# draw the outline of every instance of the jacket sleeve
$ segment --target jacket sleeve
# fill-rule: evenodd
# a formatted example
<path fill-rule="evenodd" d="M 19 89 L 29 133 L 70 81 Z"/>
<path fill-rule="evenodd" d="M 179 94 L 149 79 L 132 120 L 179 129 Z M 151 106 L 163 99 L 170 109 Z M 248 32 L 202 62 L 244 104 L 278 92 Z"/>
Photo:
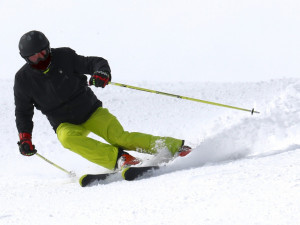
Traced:
<path fill-rule="evenodd" d="M 33 122 L 32 120 L 34 112 L 34 106 L 33 102 L 28 94 L 25 90 L 21 80 L 18 80 L 16 75 L 14 86 L 14 92 L 15 108 L 16 124 L 18 132 L 21 133 L 25 132 L 31 134 L 33 129 Z"/>
<path fill-rule="evenodd" d="M 72 50 L 73 60 L 73 62 L 75 66 L 75 72 L 79 73 L 88 74 L 92 75 L 95 71 L 101 71 L 108 72 L 110 75 L 111 71 L 111 70 L 109 66 L 108 61 L 101 57 L 89 56 L 90 57 L 83 56 L 76 54 L 76 52 Z"/>

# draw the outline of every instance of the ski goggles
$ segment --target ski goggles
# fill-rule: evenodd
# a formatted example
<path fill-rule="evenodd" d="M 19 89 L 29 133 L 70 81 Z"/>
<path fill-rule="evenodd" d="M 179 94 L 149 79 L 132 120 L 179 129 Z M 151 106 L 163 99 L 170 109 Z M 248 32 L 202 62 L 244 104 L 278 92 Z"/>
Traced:
<path fill-rule="evenodd" d="M 36 64 L 41 61 L 45 60 L 48 57 L 49 53 L 49 49 L 45 49 L 37 53 L 35 53 L 35 54 L 28 57 L 27 58 L 31 63 Z"/>

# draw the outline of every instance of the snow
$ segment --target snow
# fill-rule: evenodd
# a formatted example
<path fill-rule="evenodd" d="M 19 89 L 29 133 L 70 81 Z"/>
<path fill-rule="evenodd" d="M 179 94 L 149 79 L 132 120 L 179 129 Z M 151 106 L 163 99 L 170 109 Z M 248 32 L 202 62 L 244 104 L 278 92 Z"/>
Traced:
<path fill-rule="evenodd" d="M 300 225 L 300 87 L 299 22 L 300 1 L 296 0 L 277 1 L 271 0 L 214 0 L 210 1 L 200 0 L 185 1 L 177 0 L 143 1 L 107 1 L 91 0 L 82 2 L 71 0 L 1 0 L 0 4 L 1 44 L 0 90 L 1 145 L 0 158 L 0 225 L 21 225 L 146 224 L 195 224 L 216 225 L 249 224 Z M 124 181 L 118 176 L 101 185 L 83 188 L 78 183 L 78 178 L 85 173 L 100 173 L 108 171 L 61 147 L 46 117 L 35 110 L 34 121 L 33 142 L 40 154 L 62 167 L 77 174 L 77 178 L 71 178 L 65 173 L 36 156 L 25 157 L 20 154 L 17 147 L 18 135 L 14 121 L 13 76 L 24 63 L 18 52 L 17 44 L 22 34 L 34 29 L 44 32 L 49 39 L 52 47 L 72 47 L 79 54 L 89 56 L 96 55 L 108 59 L 112 68 L 113 81 L 151 89 L 250 109 L 254 108 L 261 113 L 256 114 L 148 93 L 110 85 L 103 89 L 92 88 L 109 110 L 117 117 L 126 130 L 185 139 L 187 144 L 193 147 L 194 151 L 184 158 L 177 158 L 166 167 L 154 173 L 153 177 L 130 182 Z M 163 162 L 166 152 L 162 149 L 156 158 L 138 153 L 132 153 L 145 160 L 145 165 Z"/>
<path fill-rule="evenodd" d="M 20 156 L 16 143 L 18 138 L 14 122 L 14 108 L 12 91 L 13 81 L 1 79 L 0 86 L 2 91 L 1 104 L 1 125 L 2 148 L 0 152 L 1 169 L 0 174 L 1 183 L 0 188 L 0 224 L 76 224 L 229 224 L 300 224 L 300 162 L 300 79 L 284 79 L 259 82 L 231 83 L 193 82 L 183 83 L 134 82 L 130 85 L 143 87 L 247 108 L 254 108 L 261 113 L 253 115 L 247 112 L 213 106 L 124 88 L 110 85 L 103 89 L 92 88 L 109 110 L 116 115 L 126 129 L 130 131 L 137 131 L 186 139 L 186 143 L 195 148 L 191 154 L 183 158 L 177 158 L 165 168 L 155 172 L 154 176 L 130 182 L 117 177 L 110 181 L 97 186 L 82 188 L 77 180 L 82 174 L 107 172 L 107 170 L 89 162 L 62 147 L 44 116 L 37 110 L 34 116 L 35 126 L 33 136 L 33 141 L 40 154 L 64 168 L 75 172 L 78 177 L 73 178 L 36 156 L 26 157 Z M 160 158 L 138 153 L 133 153 L 139 157 L 158 162 Z"/>

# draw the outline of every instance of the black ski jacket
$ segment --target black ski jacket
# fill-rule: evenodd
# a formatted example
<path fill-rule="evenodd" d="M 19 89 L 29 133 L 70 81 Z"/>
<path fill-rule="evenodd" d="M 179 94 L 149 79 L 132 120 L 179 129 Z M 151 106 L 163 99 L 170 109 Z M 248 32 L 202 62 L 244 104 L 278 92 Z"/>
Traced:
<path fill-rule="evenodd" d="M 104 59 L 100 57 L 86 57 L 77 55 L 75 51 L 69 48 L 57 48 L 51 50 L 51 63 L 49 71 L 45 74 L 41 71 L 34 69 L 27 63 L 16 73 L 14 87 L 16 125 L 19 133 L 27 132 L 32 134 L 33 126 L 33 121 L 34 107 L 46 115 L 55 132 L 60 123 L 67 122 L 74 124 L 80 124 L 86 121 L 98 107 L 102 107 L 102 102 L 98 100 L 92 90 L 88 87 L 87 78 L 84 74 L 88 74 L 92 75 L 95 71 L 100 71 L 110 72 L 110 68 L 108 62 Z"/>

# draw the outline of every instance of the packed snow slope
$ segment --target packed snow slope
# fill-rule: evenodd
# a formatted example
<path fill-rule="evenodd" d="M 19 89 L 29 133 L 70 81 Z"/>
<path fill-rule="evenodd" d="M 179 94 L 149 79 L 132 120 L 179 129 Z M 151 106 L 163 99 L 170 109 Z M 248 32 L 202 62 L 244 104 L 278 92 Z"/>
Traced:
<path fill-rule="evenodd" d="M 193 147 L 194 151 L 184 158 L 177 158 L 151 177 L 130 182 L 118 178 L 97 186 L 81 188 L 76 178 L 70 178 L 63 172 L 36 156 L 26 157 L 19 154 L 17 145 L 18 135 L 14 120 L 14 103 L 12 90 L 13 80 L 0 80 L 1 94 L 1 117 L 0 186 L 0 225 L 30 225 L 41 224 L 45 225 L 120 224 L 236 224 L 300 224 L 300 79 L 282 79 L 251 83 L 192 83 L 179 82 L 169 83 L 147 82 L 115 81 L 142 87 L 250 109 L 254 108 L 261 113 L 253 115 L 246 112 L 137 91 L 110 85 L 103 89 L 92 88 L 109 110 L 120 120 L 126 130 L 185 139 L 187 144 Z M 33 140 L 39 153 L 66 169 L 74 171 L 78 177 L 82 174 L 108 172 L 104 169 L 63 148 L 58 141 L 55 134 L 44 115 L 35 110 Z M 153 157 L 139 153 L 133 154 L 146 160 L 144 164 L 161 163 L 167 154 L 162 148 L 158 155 Z"/>

